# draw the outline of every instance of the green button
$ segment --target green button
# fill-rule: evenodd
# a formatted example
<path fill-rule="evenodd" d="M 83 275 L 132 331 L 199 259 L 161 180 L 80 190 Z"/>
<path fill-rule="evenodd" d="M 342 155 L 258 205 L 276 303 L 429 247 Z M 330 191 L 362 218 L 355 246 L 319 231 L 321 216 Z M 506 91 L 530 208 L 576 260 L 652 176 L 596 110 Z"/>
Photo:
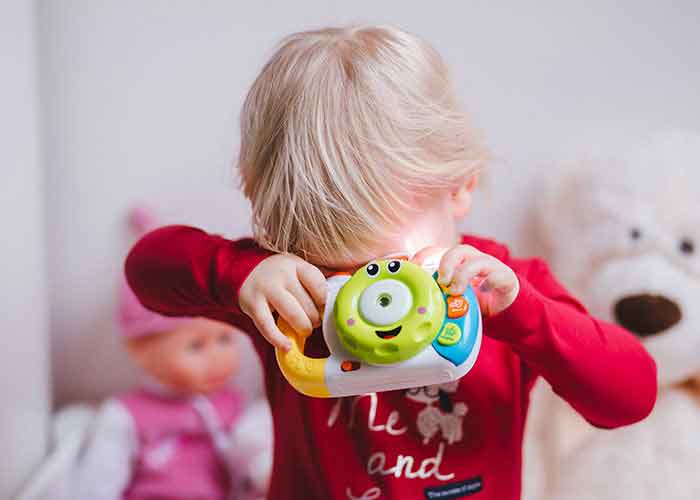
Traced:
<path fill-rule="evenodd" d="M 462 333 L 461 329 L 457 324 L 453 323 L 447 323 L 442 330 L 437 339 L 439 344 L 443 345 L 448 346 L 456 344 L 460 340 Z"/>

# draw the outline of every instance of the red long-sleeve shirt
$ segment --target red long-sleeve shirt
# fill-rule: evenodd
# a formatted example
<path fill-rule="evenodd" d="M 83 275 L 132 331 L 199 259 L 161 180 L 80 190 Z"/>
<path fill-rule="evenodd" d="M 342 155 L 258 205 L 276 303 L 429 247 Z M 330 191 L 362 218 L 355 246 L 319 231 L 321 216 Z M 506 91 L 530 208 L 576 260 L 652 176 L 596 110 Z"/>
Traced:
<path fill-rule="evenodd" d="M 250 271 L 269 254 L 249 239 L 230 241 L 190 227 L 172 226 L 149 233 L 136 244 L 125 262 L 128 281 L 144 305 L 162 314 L 205 316 L 229 322 L 249 333 L 264 366 L 267 396 L 272 408 L 275 433 L 274 465 L 269 498 L 314 500 L 383 499 L 455 499 L 474 495 L 474 499 L 513 500 L 520 498 L 522 438 L 530 391 L 537 377 L 543 375 L 555 391 L 593 425 L 610 429 L 643 419 L 652 409 L 656 395 L 656 369 L 653 361 L 633 335 L 616 326 L 597 320 L 555 280 L 542 260 L 512 258 L 505 246 L 489 240 L 464 235 L 463 242 L 492 255 L 512 268 L 520 281 L 520 294 L 507 310 L 484 320 L 484 341 L 475 367 L 454 387 L 428 388 L 372 394 L 353 398 L 315 399 L 301 395 L 286 382 L 276 364 L 274 351 L 237 306 L 237 292 Z"/>

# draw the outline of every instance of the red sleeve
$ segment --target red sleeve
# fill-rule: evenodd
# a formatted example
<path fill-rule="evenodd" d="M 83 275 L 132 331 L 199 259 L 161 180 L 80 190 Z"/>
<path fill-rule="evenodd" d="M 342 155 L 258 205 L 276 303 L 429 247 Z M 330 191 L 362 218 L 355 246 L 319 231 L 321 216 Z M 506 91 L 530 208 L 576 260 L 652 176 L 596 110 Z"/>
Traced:
<path fill-rule="evenodd" d="M 203 316 L 229 322 L 251 333 L 251 323 L 238 307 L 238 291 L 250 272 L 270 254 L 255 244 L 251 238 L 232 241 L 188 226 L 169 226 L 152 231 L 139 240 L 131 250 L 125 262 L 125 270 L 127 281 L 145 307 L 164 315 L 177 316 Z"/>
<path fill-rule="evenodd" d="M 552 386 L 553 390 L 593 425 L 603 428 L 612 428 L 637 422 L 648 415 L 655 404 L 657 388 L 655 363 L 638 340 L 623 328 L 596 319 L 556 281 L 543 261 L 537 259 L 527 260 L 511 260 L 506 262 L 515 270 L 520 282 L 520 292 L 513 304 L 503 312 L 485 320 L 485 332 L 494 338 L 509 343 L 512 348 L 534 372 L 543 376 Z"/>

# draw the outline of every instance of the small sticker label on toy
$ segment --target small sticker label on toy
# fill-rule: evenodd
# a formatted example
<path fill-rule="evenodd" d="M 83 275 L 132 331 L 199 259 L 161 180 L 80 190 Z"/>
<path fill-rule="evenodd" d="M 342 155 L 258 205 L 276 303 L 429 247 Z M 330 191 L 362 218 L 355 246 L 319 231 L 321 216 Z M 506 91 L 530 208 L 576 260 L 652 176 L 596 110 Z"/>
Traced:
<path fill-rule="evenodd" d="M 468 309 L 468 303 L 466 299 L 462 296 L 451 296 L 447 298 L 448 314 L 448 318 L 459 318 L 463 316 L 467 313 Z"/>
<path fill-rule="evenodd" d="M 453 323 L 447 323 L 438 337 L 438 343 L 442 345 L 448 346 L 456 344 L 460 340 L 462 333 L 460 328 L 457 324 Z"/>
<path fill-rule="evenodd" d="M 482 491 L 483 487 L 483 482 L 481 476 L 477 476 L 457 483 L 453 483 L 446 485 L 426 488 L 424 491 L 426 500 L 452 500 L 462 498 Z"/>
<path fill-rule="evenodd" d="M 360 368 L 360 364 L 358 361 L 352 360 L 344 360 L 341 364 L 341 370 L 344 372 L 348 372 L 357 370 Z"/>

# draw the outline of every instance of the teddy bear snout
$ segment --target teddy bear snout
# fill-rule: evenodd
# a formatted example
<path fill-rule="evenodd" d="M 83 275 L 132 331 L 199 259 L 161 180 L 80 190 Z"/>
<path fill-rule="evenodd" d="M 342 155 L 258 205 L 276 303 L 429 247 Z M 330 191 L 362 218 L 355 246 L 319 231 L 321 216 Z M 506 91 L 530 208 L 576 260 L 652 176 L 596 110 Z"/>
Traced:
<path fill-rule="evenodd" d="M 675 302 L 661 295 L 641 294 L 622 298 L 615 304 L 614 309 L 615 318 L 620 325 L 641 337 L 645 337 L 660 333 L 670 328 L 679 322 L 682 317 L 681 309 Z"/>

